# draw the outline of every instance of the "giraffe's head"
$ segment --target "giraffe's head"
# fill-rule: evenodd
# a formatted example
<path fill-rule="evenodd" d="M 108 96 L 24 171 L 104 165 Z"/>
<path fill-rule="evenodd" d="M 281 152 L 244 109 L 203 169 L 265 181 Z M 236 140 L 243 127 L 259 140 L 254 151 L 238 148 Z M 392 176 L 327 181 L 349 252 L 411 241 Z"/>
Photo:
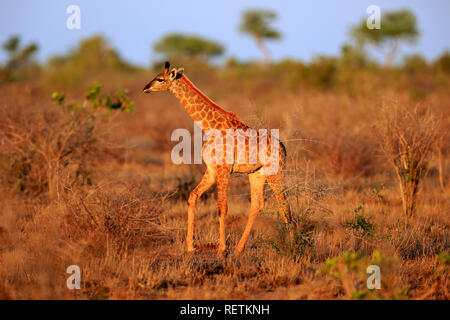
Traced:
<path fill-rule="evenodd" d="M 170 88 L 173 82 L 180 78 L 184 70 L 183 68 L 176 69 L 176 67 L 169 71 L 170 63 L 166 60 L 165 65 L 163 72 L 159 73 L 156 77 L 145 86 L 143 90 L 144 93 L 148 93 L 158 91 L 168 91 Z"/>

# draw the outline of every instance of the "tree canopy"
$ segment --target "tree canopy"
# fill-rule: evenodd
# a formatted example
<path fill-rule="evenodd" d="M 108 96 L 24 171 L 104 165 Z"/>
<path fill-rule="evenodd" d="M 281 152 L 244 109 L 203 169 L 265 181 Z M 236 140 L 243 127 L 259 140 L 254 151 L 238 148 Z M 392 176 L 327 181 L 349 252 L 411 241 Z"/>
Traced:
<path fill-rule="evenodd" d="M 126 61 L 122 59 L 117 51 L 109 45 L 108 41 L 101 35 L 94 35 L 94 36 L 84 39 L 78 45 L 66 58 L 70 62 L 83 68 L 93 70 L 107 69 L 110 68 L 127 69 L 131 67 Z"/>
<path fill-rule="evenodd" d="M 49 59 L 48 64 L 47 75 L 49 81 L 69 86 L 74 85 L 79 81 L 86 76 L 96 77 L 98 74 L 107 72 L 112 70 L 123 71 L 130 71 L 135 70 L 133 66 L 123 59 L 115 49 L 111 47 L 107 40 L 101 35 L 94 35 L 81 41 L 77 46 L 66 55 L 55 56 Z"/>
<path fill-rule="evenodd" d="M 416 41 L 419 35 L 417 28 L 415 15 L 409 10 L 405 9 L 403 10 L 393 11 L 384 13 L 381 17 L 381 29 L 369 29 L 364 18 L 359 24 L 352 28 L 351 32 L 354 39 L 360 44 L 364 46 L 368 44 L 372 44 L 384 54 L 386 59 L 386 65 L 391 65 L 401 41 L 412 43 Z M 387 46 L 387 51 L 385 51 Z"/>
<path fill-rule="evenodd" d="M 20 47 L 21 39 L 17 36 L 12 36 L 4 43 L 3 43 L 2 47 L 8 54 L 8 58 L 7 67 L 13 68 L 20 67 L 27 64 L 35 53 L 38 51 L 38 47 L 36 43 L 31 43 L 23 47 Z"/>
<path fill-rule="evenodd" d="M 173 33 L 165 36 L 156 43 L 154 45 L 155 52 L 162 54 L 167 58 L 197 58 L 207 60 L 213 57 L 219 56 L 223 54 L 225 50 L 221 44 L 213 41 L 193 35 L 186 35 L 178 33 Z"/>
<path fill-rule="evenodd" d="M 243 13 L 241 25 L 239 26 L 239 30 L 243 33 L 252 36 L 255 40 L 260 50 L 261 50 L 265 57 L 266 62 L 271 60 L 270 52 L 264 44 L 264 40 L 275 40 L 281 38 L 281 33 L 275 29 L 270 26 L 271 22 L 272 22 L 277 18 L 277 14 L 275 12 L 267 10 L 248 10 Z"/>
<path fill-rule="evenodd" d="M 21 41 L 19 36 L 12 36 L 2 44 L 2 49 L 6 51 L 8 58 L 4 66 L 0 66 L 0 82 L 5 80 L 8 81 L 13 81 L 27 73 L 33 64 L 32 58 L 38 52 L 38 47 L 36 43 L 31 43 L 25 46 L 21 46 Z"/>

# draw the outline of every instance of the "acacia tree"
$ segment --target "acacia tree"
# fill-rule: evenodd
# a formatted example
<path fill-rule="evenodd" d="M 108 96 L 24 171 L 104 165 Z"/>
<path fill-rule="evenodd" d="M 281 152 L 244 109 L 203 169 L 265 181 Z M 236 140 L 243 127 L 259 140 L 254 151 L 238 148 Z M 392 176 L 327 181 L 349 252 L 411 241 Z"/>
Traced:
<path fill-rule="evenodd" d="M 213 57 L 221 56 L 224 52 L 224 47 L 218 43 L 207 39 L 192 35 L 187 35 L 176 33 L 172 34 L 169 34 L 165 36 L 156 43 L 154 45 L 154 50 L 158 53 L 163 54 L 167 58 L 190 58 L 203 60 L 207 61 Z"/>
<path fill-rule="evenodd" d="M 351 29 L 351 34 L 358 44 L 365 46 L 368 44 L 372 45 L 385 56 L 385 66 L 389 67 L 392 63 L 399 48 L 401 42 L 407 42 L 411 44 L 415 42 L 419 35 L 416 24 L 416 17 L 411 11 L 404 9 L 406 10 L 393 11 L 384 13 L 381 17 L 381 29 L 368 29 L 365 19 Z"/>
<path fill-rule="evenodd" d="M 31 43 L 25 46 L 21 46 L 21 39 L 17 36 L 11 36 L 7 41 L 2 44 L 2 48 L 6 51 L 8 55 L 8 59 L 3 69 L 4 76 L 6 80 L 11 80 L 15 79 L 16 71 L 29 66 L 33 56 L 35 55 L 38 50 L 38 47 L 36 43 Z"/>
<path fill-rule="evenodd" d="M 104 36 L 97 34 L 81 40 L 68 54 L 53 56 L 48 61 L 45 76 L 46 81 L 52 84 L 56 84 L 68 87 L 73 86 L 78 86 L 83 79 L 93 81 L 97 81 L 101 75 L 105 75 L 104 79 L 108 76 L 107 73 L 116 71 L 125 72 L 129 72 L 136 70 L 135 67 L 122 58 L 117 50 L 113 48 Z"/>
<path fill-rule="evenodd" d="M 266 46 L 263 40 L 276 40 L 281 38 L 281 34 L 276 30 L 270 26 L 270 23 L 277 18 L 276 12 L 265 10 L 248 10 L 243 13 L 242 18 L 241 24 L 239 28 L 242 33 L 252 36 L 255 40 L 258 47 L 264 55 L 266 63 L 271 62 L 271 56 L 270 52 Z"/>

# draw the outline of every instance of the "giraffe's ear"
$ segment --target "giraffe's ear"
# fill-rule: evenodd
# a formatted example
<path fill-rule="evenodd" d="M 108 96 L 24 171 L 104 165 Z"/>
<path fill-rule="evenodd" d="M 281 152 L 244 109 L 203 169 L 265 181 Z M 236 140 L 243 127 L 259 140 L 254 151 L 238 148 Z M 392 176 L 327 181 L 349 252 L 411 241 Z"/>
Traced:
<path fill-rule="evenodd" d="M 175 79 L 179 79 L 184 72 L 184 68 L 180 68 L 177 70 L 177 74 L 175 78 Z"/>
<path fill-rule="evenodd" d="M 176 76 L 177 72 L 177 70 L 178 69 L 174 68 L 170 71 L 169 78 L 170 80 L 174 80 Z"/>
<path fill-rule="evenodd" d="M 169 61 L 166 61 L 165 64 L 164 68 L 164 72 L 167 73 L 170 67 L 170 65 Z"/>
<path fill-rule="evenodd" d="M 181 68 L 177 70 L 176 68 L 173 68 L 170 72 L 169 76 L 170 80 L 174 80 L 179 79 L 184 71 L 184 70 L 185 69 Z"/>

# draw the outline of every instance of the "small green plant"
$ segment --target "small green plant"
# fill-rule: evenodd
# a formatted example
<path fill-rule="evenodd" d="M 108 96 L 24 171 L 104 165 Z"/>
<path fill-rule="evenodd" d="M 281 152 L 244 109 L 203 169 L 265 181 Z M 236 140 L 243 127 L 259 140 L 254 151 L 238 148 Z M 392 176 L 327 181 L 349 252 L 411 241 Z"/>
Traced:
<path fill-rule="evenodd" d="M 107 110 L 118 110 L 125 111 L 129 113 L 133 111 L 134 107 L 134 103 L 128 96 L 128 90 L 124 89 L 121 89 L 115 92 L 113 96 L 101 92 L 102 85 L 99 83 L 97 83 L 87 89 L 85 93 L 85 103 L 76 103 L 65 104 L 66 98 L 65 94 L 57 91 L 53 92 L 52 96 L 52 100 L 71 111 L 83 109 L 89 106 L 95 109 L 101 108 L 105 108 Z"/>
<path fill-rule="evenodd" d="M 401 237 L 403 228 L 404 228 L 404 222 L 403 222 L 399 219 L 397 219 L 396 223 L 387 226 L 387 228 L 389 231 L 389 232 L 386 236 L 387 239 L 391 239 L 395 237 L 397 238 Z"/>
<path fill-rule="evenodd" d="M 447 267 L 450 266 L 450 251 L 442 251 L 444 252 L 440 252 L 438 256 L 439 261 L 442 265 Z"/>
<path fill-rule="evenodd" d="M 338 256 L 327 260 L 322 266 L 318 273 L 325 274 L 336 281 L 341 285 L 347 299 L 407 299 L 408 288 L 399 288 L 395 282 L 397 278 L 394 271 L 398 270 L 399 264 L 397 259 L 383 254 L 376 249 L 371 256 L 365 256 L 359 252 L 351 252 L 345 251 L 342 256 Z M 381 274 L 381 289 L 370 289 L 366 286 L 369 275 L 367 268 L 372 265 L 380 266 Z"/>
<path fill-rule="evenodd" d="M 355 214 L 356 214 L 353 220 L 349 220 L 344 223 L 344 227 L 353 230 L 354 233 L 358 235 L 363 237 L 367 236 L 372 237 L 374 236 L 375 228 L 373 224 L 369 222 L 369 220 L 362 214 L 358 214 L 358 212 L 363 212 L 363 206 L 359 206 L 358 208 L 354 209 Z"/>
<path fill-rule="evenodd" d="M 65 94 L 57 91 L 54 91 L 51 98 L 52 98 L 52 101 L 54 101 L 61 105 L 64 103 L 66 96 Z"/>
<path fill-rule="evenodd" d="M 372 192 L 375 196 L 376 197 L 380 200 L 382 200 L 384 198 L 382 194 L 380 193 L 385 190 L 385 185 L 383 184 L 381 184 L 380 187 L 382 189 L 378 190 L 375 188 L 372 189 Z"/>
<path fill-rule="evenodd" d="M 297 260 L 304 256 L 308 249 L 310 249 L 314 244 L 313 231 L 314 233 L 314 226 L 310 221 L 305 218 L 293 217 L 293 221 L 291 224 L 287 224 L 278 220 L 276 227 L 276 235 L 270 239 L 262 242 L 268 245 L 279 253 Z"/>

